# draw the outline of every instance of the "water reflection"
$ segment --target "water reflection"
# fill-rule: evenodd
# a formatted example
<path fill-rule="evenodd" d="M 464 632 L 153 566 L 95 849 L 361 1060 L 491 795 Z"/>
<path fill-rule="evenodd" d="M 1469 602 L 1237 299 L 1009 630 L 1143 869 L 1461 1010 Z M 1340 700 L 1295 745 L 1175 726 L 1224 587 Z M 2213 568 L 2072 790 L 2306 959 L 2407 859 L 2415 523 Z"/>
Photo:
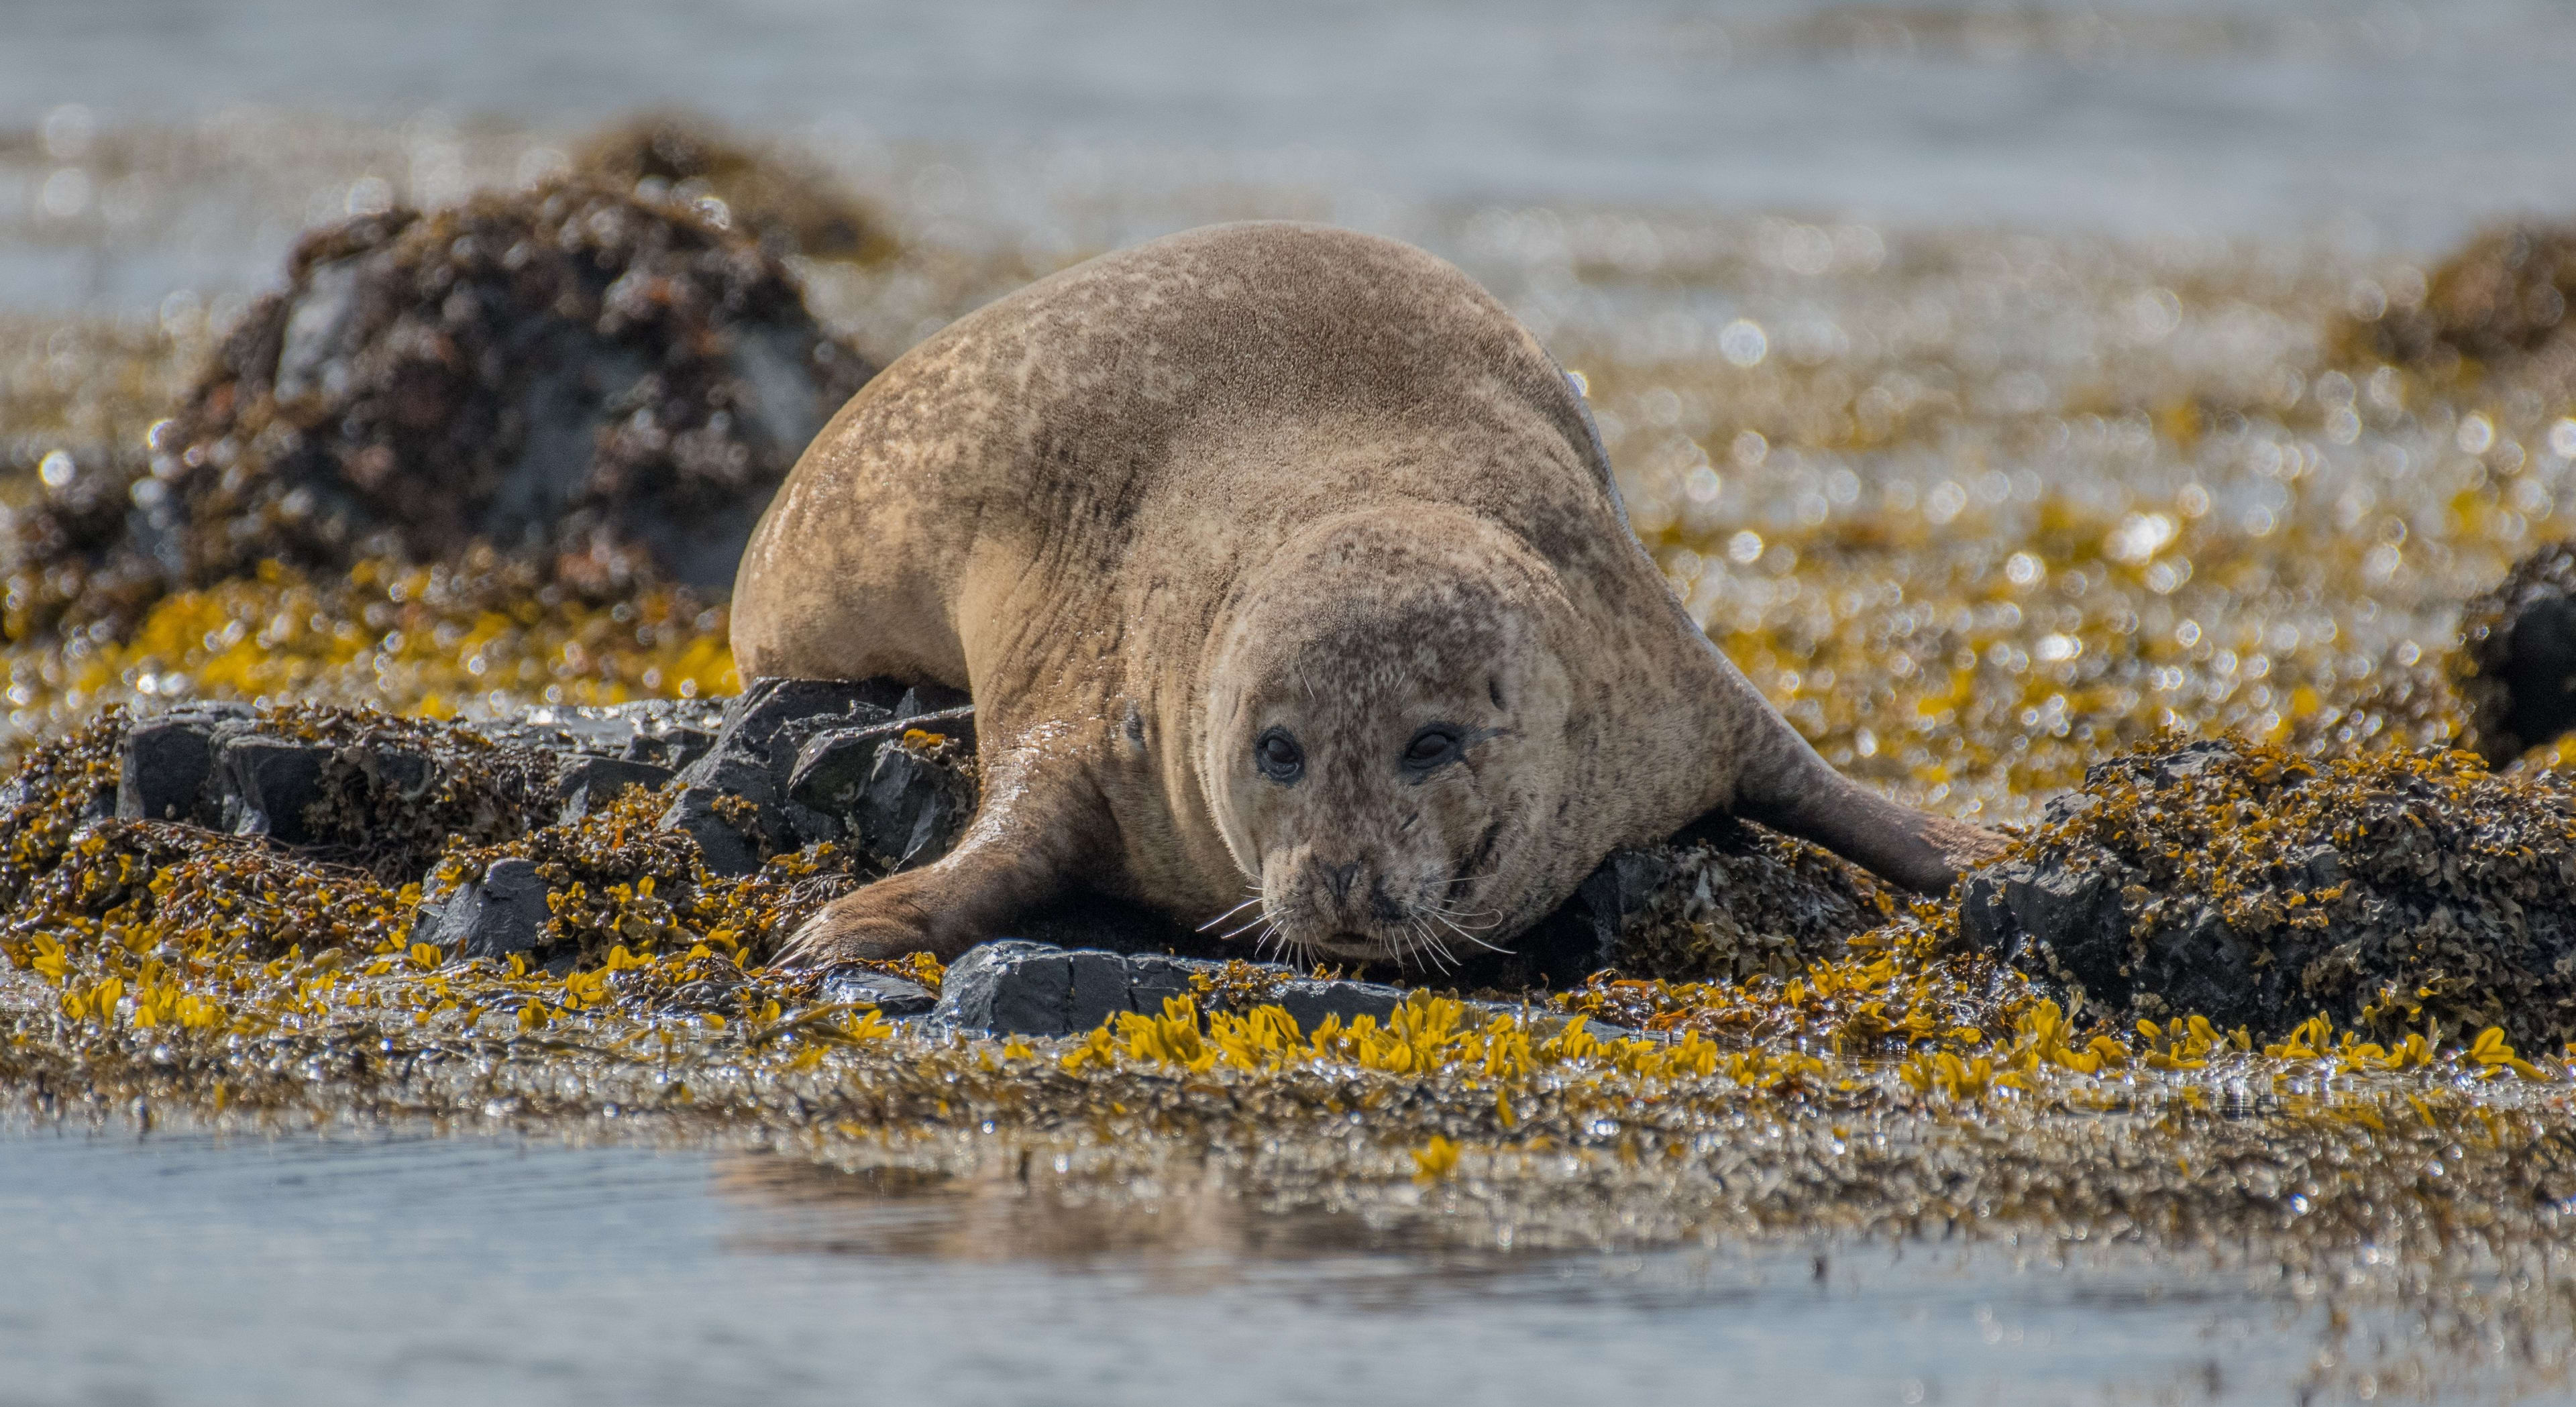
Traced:
<path fill-rule="evenodd" d="M 1008 1169 L 970 1180 L 818 1170 L 790 1156 L 684 1154 L 469 1138 L 134 1136 L 22 1128 L 0 1131 L 0 1401 L 839 1402 L 1268 1402 L 1327 1394 L 1523 1402 L 1797 1399 L 1802 1402 L 2289 1402 L 2304 1387 L 2370 1381 L 2381 1400 L 2402 1400 L 2436 1372 L 2448 1387 L 2484 1383 L 2496 1360 L 2472 1338 L 2452 1341 L 2221 1253 L 2098 1246 L 2070 1259 L 1998 1242 L 1732 1241 L 1644 1254 L 1531 1254 L 1409 1245 L 1349 1217 L 1259 1208 L 1213 1179 L 1144 1196 L 1077 1195 Z"/>

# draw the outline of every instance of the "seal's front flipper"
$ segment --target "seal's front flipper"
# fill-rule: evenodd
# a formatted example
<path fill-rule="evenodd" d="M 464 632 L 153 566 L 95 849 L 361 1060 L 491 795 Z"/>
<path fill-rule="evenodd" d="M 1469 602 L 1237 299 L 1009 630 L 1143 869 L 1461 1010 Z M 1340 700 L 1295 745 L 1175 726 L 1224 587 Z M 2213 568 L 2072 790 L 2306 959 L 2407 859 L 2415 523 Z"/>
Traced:
<path fill-rule="evenodd" d="M 783 943 L 774 961 L 783 966 L 813 968 L 927 951 L 944 963 L 999 933 L 1022 914 L 1070 889 L 1097 837 L 1112 833 L 1103 801 L 1060 756 L 1050 761 L 1033 751 L 986 765 L 982 806 L 957 848 L 936 863 L 878 880 L 837 899 L 812 916 Z"/>
<path fill-rule="evenodd" d="M 1747 779 L 1732 810 L 1739 816 L 1816 843 L 1890 881 L 1919 893 L 1944 893 L 1963 871 L 1997 857 L 2008 842 L 2003 836 L 1966 823 L 1921 812 L 1891 800 L 1837 772 L 1792 733 L 1778 745 L 1789 752 L 1791 762 Z"/>

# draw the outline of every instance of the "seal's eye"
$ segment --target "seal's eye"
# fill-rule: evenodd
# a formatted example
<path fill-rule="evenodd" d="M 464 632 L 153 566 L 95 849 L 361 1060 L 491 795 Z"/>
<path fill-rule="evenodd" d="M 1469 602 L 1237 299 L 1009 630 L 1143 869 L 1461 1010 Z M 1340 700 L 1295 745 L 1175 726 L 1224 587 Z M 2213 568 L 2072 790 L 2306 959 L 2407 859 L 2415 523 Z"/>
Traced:
<path fill-rule="evenodd" d="M 1302 749 L 1285 729 L 1274 727 L 1264 732 L 1256 741 L 1254 747 L 1256 762 L 1262 772 L 1273 780 L 1285 784 L 1293 783 L 1301 776 L 1303 765 Z"/>
<path fill-rule="evenodd" d="M 1457 731 L 1444 725 L 1431 725 L 1419 731 L 1410 742 L 1402 757 L 1402 765 L 1408 772 L 1423 773 L 1457 759 L 1460 753 L 1461 740 Z"/>

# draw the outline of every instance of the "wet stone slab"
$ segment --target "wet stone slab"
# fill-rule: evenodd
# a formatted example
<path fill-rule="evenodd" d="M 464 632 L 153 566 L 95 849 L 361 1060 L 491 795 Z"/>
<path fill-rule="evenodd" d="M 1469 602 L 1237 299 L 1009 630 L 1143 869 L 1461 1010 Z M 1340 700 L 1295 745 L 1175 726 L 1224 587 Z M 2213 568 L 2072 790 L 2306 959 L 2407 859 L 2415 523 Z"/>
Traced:
<path fill-rule="evenodd" d="M 1215 983 L 1228 971 L 1228 963 L 1153 954 L 1122 954 L 1008 939 L 977 946 L 949 967 L 931 1020 L 961 1031 L 998 1035 L 1065 1036 L 1089 1031 L 1123 1014 L 1160 1015 L 1166 999 L 1193 995 L 1193 977 Z M 1364 1016 L 1385 1025 L 1409 995 L 1405 989 L 1380 983 L 1304 976 L 1285 966 L 1247 965 L 1272 980 L 1262 1001 L 1282 1008 L 1308 1033 L 1332 1017 L 1346 1025 Z M 1465 1001 L 1469 1022 L 1529 1014 L 1518 1004 Z M 872 973 L 834 977 L 833 984 L 888 981 Z M 1607 1026 L 1593 1027 L 1603 1037 L 1636 1034 Z"/>

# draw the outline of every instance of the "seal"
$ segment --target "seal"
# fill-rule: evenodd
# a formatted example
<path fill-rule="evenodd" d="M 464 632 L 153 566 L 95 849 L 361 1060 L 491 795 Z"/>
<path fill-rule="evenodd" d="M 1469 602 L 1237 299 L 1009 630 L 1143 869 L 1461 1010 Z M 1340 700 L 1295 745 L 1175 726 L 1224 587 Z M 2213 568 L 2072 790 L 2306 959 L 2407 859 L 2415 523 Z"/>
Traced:
<path fill-rule="evenodd" d="M 923 950 L 947 959 L 1066 891 L 1092 889 L 1306 959 L 1441 966 L 1461 943 L 1493 947 L 1555 909 L 1615 846 L 1653 842 L 1718 809 L 1811 839 L 1902 886 L 1935 891 L 2000 844 L 1989 832 L 1894 804 L 1828 767 L 1690 620 L 1633 534 L 1580 391 L 1498 301 L 1456 268 L 1405 244 L 1331 228 L 1265 221 L 1188 231 L 1074 266 L 968 315 L 914 349 L 859 391 L 804 454 L 756 530 L 737 577 L 732 645 L 746 677 L 907 678 L 969 689 L 977 706 L 981 807 L 950 855 L 842 896 L 792 934 L 781 960 L 809 966 Z"/>

